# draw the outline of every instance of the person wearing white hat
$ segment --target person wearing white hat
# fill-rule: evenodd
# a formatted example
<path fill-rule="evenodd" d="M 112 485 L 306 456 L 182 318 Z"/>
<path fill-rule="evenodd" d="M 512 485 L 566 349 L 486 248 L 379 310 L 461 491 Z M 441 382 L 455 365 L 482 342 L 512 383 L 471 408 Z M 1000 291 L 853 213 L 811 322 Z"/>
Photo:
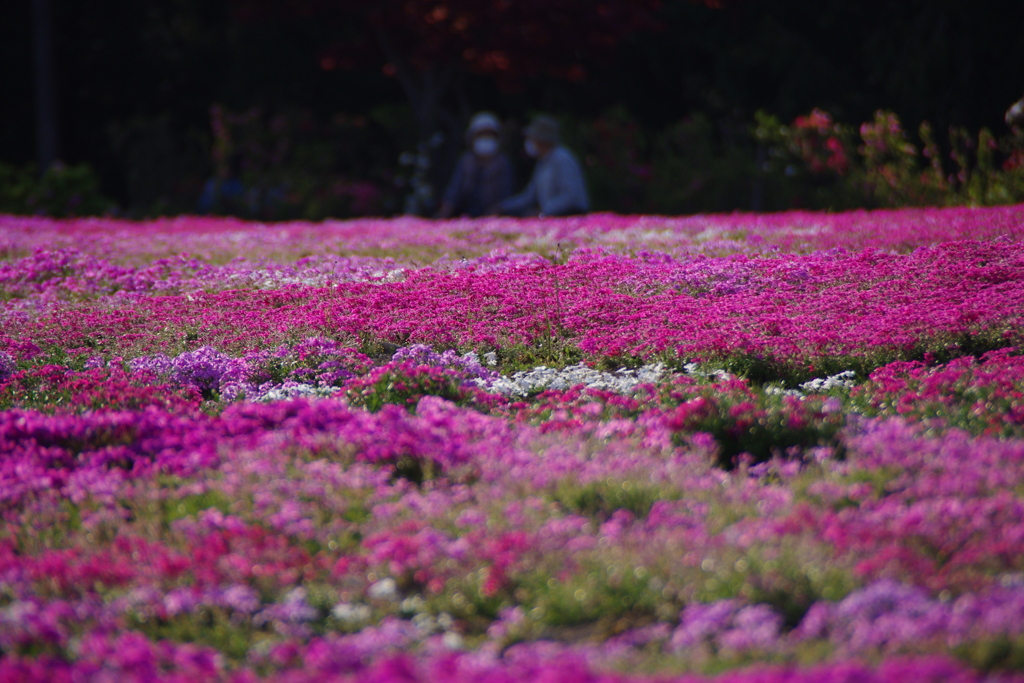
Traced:
<path fill-rule="evenodd" d="M 1004 118 L 1007 125 L 1011 127 L 1024 123 L 1024 98 L 1022 98 L 1014 103 L 1007 111 Z"/>
<path fill-rule="evenodd" d="M 562 216 L 585 213 L 590 210 L 589 198 L 581 166 L 573 153 L 561 144 L 557 120 L 543 115 L 535 118 L 524 132 L 525 138 L 525 149 L 528 155 L 537 160 L 531 180 L 523 192 L 504 201 L 497 207 L 500 213 L 519 216 Z"/>
<path fill-rule="evenodd" d="M 488 112 L 480 112 L 473 117 L 466 132 L 466 139 L 469 149 L 461 157 L 443 198 L 437 217 L 446 218 L 456 215 L 478 217 L 492 212 L 495 207 L 512 194 L 513 186 L 513 173 L 511 163 L 506 155 L 501 152 L 500 145 L 501 124 L 495 116 Z"/>

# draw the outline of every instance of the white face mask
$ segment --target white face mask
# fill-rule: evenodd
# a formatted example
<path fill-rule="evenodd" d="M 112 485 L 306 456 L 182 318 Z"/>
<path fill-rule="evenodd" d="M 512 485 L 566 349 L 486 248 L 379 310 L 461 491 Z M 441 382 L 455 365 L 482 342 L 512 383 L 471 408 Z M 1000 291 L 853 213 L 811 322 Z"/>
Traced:
<path fill-rule="evenodd" d="M 494 155 L 498 150 L 499 145 L 498 140 L 494 137 L 488 135 L 476 137 L 473 141 L 473 150 L 478 156 L 487 157 Z"/>
<path fill-rule="evenodd" d="M 524 147 L 526 154 L 532 158 L 538 158 L 540 151 L 533 139 L 527 138 L 525 142 Z"/>

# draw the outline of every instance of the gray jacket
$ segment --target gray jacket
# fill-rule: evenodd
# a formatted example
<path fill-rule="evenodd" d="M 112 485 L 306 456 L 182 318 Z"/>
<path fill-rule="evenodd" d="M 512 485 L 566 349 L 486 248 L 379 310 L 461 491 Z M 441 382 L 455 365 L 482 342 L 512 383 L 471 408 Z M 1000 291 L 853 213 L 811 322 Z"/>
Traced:
<path fill-rule="evenodd" d="M 536 164 L 531 180 L 523 192 L 502 202 L 500 208 L 502 213 L 521 216 L 538 214 L 544 216 L 559 216 L 587 212 L 591 208 L 582 169 L 574 154 L 563 146 L 558 146 Z"/>

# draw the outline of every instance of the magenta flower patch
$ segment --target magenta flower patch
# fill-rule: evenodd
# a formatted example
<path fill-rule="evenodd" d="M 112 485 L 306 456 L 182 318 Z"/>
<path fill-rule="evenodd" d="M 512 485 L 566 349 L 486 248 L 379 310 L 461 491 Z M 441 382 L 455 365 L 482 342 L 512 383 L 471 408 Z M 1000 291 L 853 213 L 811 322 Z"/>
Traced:
<path fill-rule="evenodd" d="M 1024 207 L 811 214 L 432 221 L 407 219 L 261 225 L 192 216 L 146 222 L 0 217 L 0 399 L 0 680 L 291 681 L 866 681 L 1024 681 Z"/>

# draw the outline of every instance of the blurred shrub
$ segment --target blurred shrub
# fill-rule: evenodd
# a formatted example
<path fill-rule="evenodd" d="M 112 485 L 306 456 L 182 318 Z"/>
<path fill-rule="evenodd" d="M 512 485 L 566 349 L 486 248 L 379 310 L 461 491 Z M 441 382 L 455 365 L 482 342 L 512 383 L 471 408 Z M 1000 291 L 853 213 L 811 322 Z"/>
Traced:
<path fill-rule="evenodd" d="M 904 206 L 993 205 L 1024 201 L 1024 131 L 1015 129 L 998 140 L 987 128 L 974 135 L 962 128 L 951 127 L 941 144 L 927 121 L 911 136 L 893 112 L 879 111 L 872 120 L 857 127 L 834 121 L 828 113 L 817 109 L 786 124 L 766 113 L 757 112 L 753 126 L 714 120 L 698 112 L 659 131 L 643 127 L 619 106 L 591 122 L 563 119 L 566 143 L 582 157 L 595 210 L 640 213 L 678 214 L 740 210 L 782 210 L 794 208 L 835 210 Z"/>
<path fill-rule="evenodd" d="M 259 108 L 234 113 L 219 105 L 211 107 L 212 159 L 217 177 L 229 177 L 237 164 L 237 172 L 246 189 L 246 199 L 232 212 L 246 217 L 268 220 L 291 219 L 319 220 L 329 217 L 347 217 L 393 213 L 398 207 L 394 178 L 400 136 L 393 130 L 395 117 L 389 111 L 373 112 L 368 116 L 350 116 L 339 112 L 328 122 L 317 121 L 308 111 L 296 109 L 268 113 Z"/>
<path fill-rule="evenodd" d="M 750 209 L 754 200 L 753 178 L 755 170 L 754 151 L 746 131 L 727 125 L 717 125 L 702 113 L 696 113 L 672 125 L 657 136 L 652 157 L 652 178 L 648 189 L 647 206 L 651 213 L 675 214 Z"/>
<path fill-rule="evenodd" d="M 840 209 L 860 207 L 889 207 L 923 205 L 987 205 L 1011 203 L 1024 200 L 1024 134 L 1018 130 L 1000 140 L 984 127 L 976 137 L 963 128 L 949 127 L 945 154 L 929 123 L 924 121 L 918 129 L 917 142 L 911 140 L 895 113 L 878 110 L 873 121 L 864 123 L 857 129 L 834 121 L 826 112 L 816 109 L 806 116 L 797 117 L 790 126 L 781 124 L 778 119 L 763 112 L 757 113 L 754 137 L 767 151 L 767 158 L 761 170 L 765 176 L 780 180 L 793 205 L 811 208 Z"/>
<path fill-rule="evenodd" d="M 600 211 L 617 211 L 621 213 L 634 213 L 644 211 L 647 189 L 652 173 L 648 143 L 649 135 L 628 113 L 623 107 L 614 107 L 593 121 L 562 120 L 565 143 L 578 154 L 585 170 L 594 209 Z"/>
<path fill-rule="evenodd" d="M 592 122 L 562 118 L 565 143 L 582 158 L 594 211 L 615 211 L 621 213 L 657 213 L 668 214 L 731 210 L 750 207 L 754 156 L 749 134 L 744 130 L 716 124 L 699 112 L 661 131 L 647 128 L 631 117 L 623 106 L 610 108 Z"/>
<path fill-rule="evenodd" d="M 924 205 L 992 205 L 1024 201 L 1024 131 L 1015 128 L 998 138 L 986 128 L 975 134 L 953 126 L 940 137 L 926 121 L 912 134 L 893 112 L 881 111 L 860 127 L 835 121 L 828 113 L 817 109 L 788 123 L 760 111 L 752 124 L 739 119 L 714 120 L 699 111 L 661 129 L 644 125 L 619 105 L 593 119 L 562 117 L 564 140 L 583 162 L 594 210 L 624 213 L 683 214 L 745 210 L 765 211 L 797 208 L 833 210 Z M 383 104 L 362 115 L 339 113 L 325 121 L 300 108 L 231 110 L 214 104 L 208 134 L 177 131 L 168 116 L 134 119 L 109 125 L 107 135 L 125 170 L 125 214 L 134 217 L 206 211 L 260 220 L 311 220 L 405 213 L 430 214 L 437 189 L 447 183 L 446 175 L 461 144 L 439 136 L 417 146 L 409 107 Z M 94 215 L 115 210 L 100 193 L 96 174 L 88 165 L 56 165 L 40 178 L 35 169 L 0 164 L 0 212 L 59 216 Z M 199 202 L 205 176 L 210 189 L 231 178 L 239 192 L 202 208 Z M 511 121 L 506 148 L 516 150 L 521 142 Z M 530 170 L 524 167 L 519 190 Z"/>
<path fill-rule="evenodd" d="M 57 161 L 41 177 L 34 165 L 19 168 L 11 165 L 0 163 L 0 213 L 43 215 L 58 217 L 96 215 L 111 211 L 113 205 L 100 194 L 98 178 L 92 168 L 85 164 L 69 166 Z"/>
<path fill-rule="evenodd" d="M 190 213 L 195 210 L 195 201 L 206 173 L 210 137 L 195 130 L 182 130 L 174 124 L 171 116 L 165 113 L 154 117 L 139 116 L 109 123 L 106 128 L 108 143 L 123 172 L 123 199 L 127 215 L 134 218 L 169 214 Z"/>

